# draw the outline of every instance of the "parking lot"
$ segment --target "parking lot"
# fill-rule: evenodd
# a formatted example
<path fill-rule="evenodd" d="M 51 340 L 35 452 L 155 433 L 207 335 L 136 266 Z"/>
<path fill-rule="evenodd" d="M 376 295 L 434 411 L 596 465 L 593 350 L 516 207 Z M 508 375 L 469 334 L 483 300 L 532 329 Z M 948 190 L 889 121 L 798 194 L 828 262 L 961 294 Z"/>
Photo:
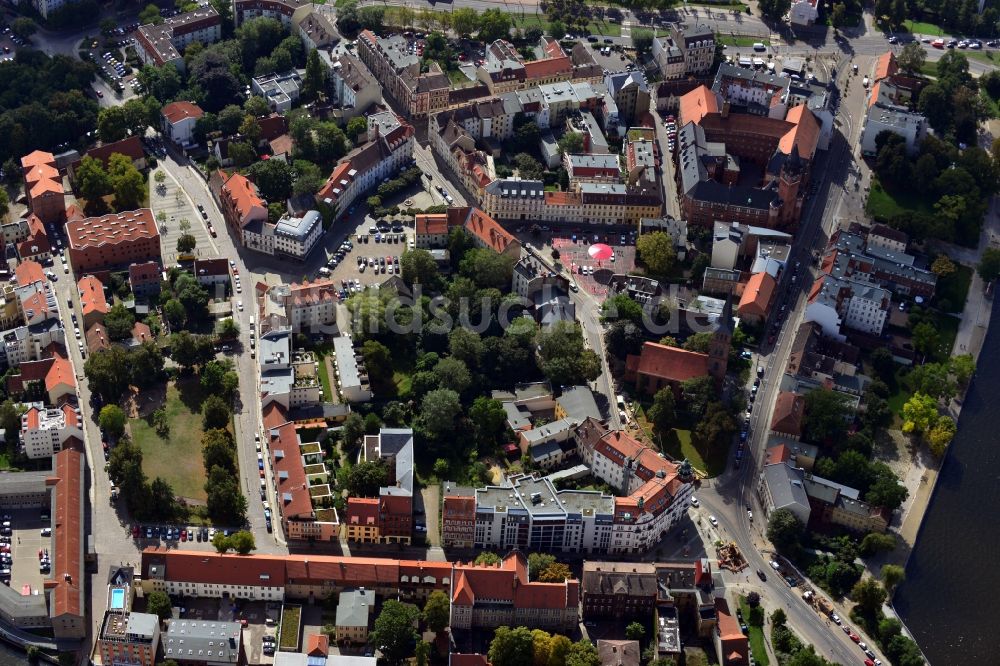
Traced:
<path fill-rule="evenodd" d="M 201 214 L 170 174 L 166 172 L 167 176 L 163 183 L 157 183 L 151 177 L 151 207 L 161 235 L 161 245 L 165 266 L 177 262 L 177 239 L 185 233 L 182 229 L 182 220 L 186 220 L 190 225 L 186 232 L 195 237 L 196 246 L 192 254 L 202 257 L 213 257 L 219 255 Z"/>
<path fill-rule="evenodd" d="M 11 526 L 10 545 L 12 557 L 10 587 L 20 592 L 25 585 L 30 586 L 32 591 L 41 590 L 45 576 L 40 570 L 39 565 L 40 560 L 39 551 L 49 550 L 50 559 L 53 555 L 52 536 L 41 536 L 41 529 L 51 527 L 50 521 L 41 521 L 41 511 L 37 509 L 25 509 L 9 511 Z"/>
<path fill-rule="evenodd" d="M 12 34 L 9 26 L 3 26 L 0 37 L 0 62 L 5 61 L 13 61 L 17 50 L 20 45 L 25 45 L 22 40 Z"/>

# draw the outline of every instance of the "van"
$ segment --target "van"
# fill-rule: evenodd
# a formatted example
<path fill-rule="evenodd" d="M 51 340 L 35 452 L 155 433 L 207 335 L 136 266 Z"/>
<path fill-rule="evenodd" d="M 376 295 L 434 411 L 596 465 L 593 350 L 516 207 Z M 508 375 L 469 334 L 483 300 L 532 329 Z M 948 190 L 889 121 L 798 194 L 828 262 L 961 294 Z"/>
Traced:
<path fill-rule="evenodd" d="M 762 52 L 766 50 L 766 47 L 763 43 L 759 42 L 755 42 L 753 45 L 753 50 L 755 51 Z"/>
<path fill-rule="evenodd" d="M 255 321 L 253 316 L 252 315 L 249 319 L 249 324 L 252 330 L 255 324 Z"/>
<path fill-rule="evenodd" d="M 738 62 L 740 67 L 748 68 L 752 67 L 753 63 L 752 58 L 740 56 Z"/>

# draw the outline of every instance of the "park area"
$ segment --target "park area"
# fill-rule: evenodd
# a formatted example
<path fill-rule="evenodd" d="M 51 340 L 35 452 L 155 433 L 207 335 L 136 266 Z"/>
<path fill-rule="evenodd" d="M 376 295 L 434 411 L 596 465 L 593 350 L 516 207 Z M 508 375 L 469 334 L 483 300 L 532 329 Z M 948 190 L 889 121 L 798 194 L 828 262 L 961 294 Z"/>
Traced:
<path fill-rule="evenodd" d="M 129 426 L 133 440 L 143 452 L 143 470 L 149 479 L 161 477 L 170 484 L 177 496 L 201 503 L 207 498 L 204 486 L 206 480 L 201 449 L 203 432 L 201 408 L 205 395 L 197 377 L 167 383 L 158 388 L 146 389 L 136 396 L 130 412 Z M 160 437 L 153 423 L 153 411 L 162 406 L 165 410 L 169 431 L 166 437 Z"/>

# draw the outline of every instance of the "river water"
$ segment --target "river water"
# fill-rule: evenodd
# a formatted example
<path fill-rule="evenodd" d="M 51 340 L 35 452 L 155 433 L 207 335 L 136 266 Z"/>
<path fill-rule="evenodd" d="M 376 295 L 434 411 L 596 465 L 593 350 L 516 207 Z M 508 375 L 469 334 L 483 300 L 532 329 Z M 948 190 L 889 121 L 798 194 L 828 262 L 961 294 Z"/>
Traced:
<path fill-rule="evenodd" d="M 995 307 L 977 370 L 963 407 L 955 439 L 943 464 L 932 500 L 906 571 L 906 580 L 895 596 L 895 606 L 933 666 L 956 664 L 1000 664 L 1000 635 L 993 617 L 1000 585 L 1000 571 L 994 558 L 1000 551 L 1000 469 L 1000 404 L 996 393 L 1000 383 L 1000 307 Z"/>

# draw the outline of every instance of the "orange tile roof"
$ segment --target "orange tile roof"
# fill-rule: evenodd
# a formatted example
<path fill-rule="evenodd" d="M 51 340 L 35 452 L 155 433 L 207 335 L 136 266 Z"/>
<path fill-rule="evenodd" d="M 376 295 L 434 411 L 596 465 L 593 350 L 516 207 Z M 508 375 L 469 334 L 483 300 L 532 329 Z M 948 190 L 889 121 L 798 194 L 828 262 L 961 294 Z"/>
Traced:
<path fill-rule="evenodd" d="M 136 342 L 141 343 L 148 341 L 152 341 L 153 337 L 151 329 L 148 325 L 140 321 L 136 321 L 132 330 L 132 337 Z"/>
<path fill-rule="evenodd" d="M 529 61 L 524 64 L 525 76 L 527 80 L 545 78 L 562 73 L 568 75 L 572 73 L 572 64 L 571 59 L 564 55 L 560 57 L 545 58 L 541 60 Z"/>
<path fill-rule="evenodd" d="M 258 194 L 256 188 L 252 182 L 241 174 L 234 173 L 225 183 L 222 189 L 222 194 L 227 197 L 233 208 L 239 214 L 241 224 L 245 224 L 254 208 L 259 207 L 266 210 L 267 206 Z"/>
<path fill-rule="evenodd" d="M 577 192 L 561 191 L 550 191 L 544 193 L 545 201 L 546 205 L 570 205 L 579 204 L 581 201 L 581 197 Z"/>
<path fill-rule="evenodd" d="M 749 664 L 749 647 L 748 638 L 742 633 L 738 621 L 730 612 L 726 599 L 722 597 L 716 597 L 715 602 L 717 617 L 717 626 L 724 656 L 724 666 L 731 666 L 735 664 Z"/>
<path fill-rule="evenodd" d="M 45 382 L 46 390 L 51 391 L 62 383 L 75 389 L 76 385 L 75 373 L 69 360 L 62 354 L 57 352 L 53 358 L 53 362 L 45 377 Z"/>
<path fill-rule="evenodd" d="M 708 358 L 707 354 L 687 350 L 651 342 L 644 342 L 638 362 L 637 371 L 641 374 L 652 376 L 675 382 L 681 382 L 708 374 Z"/>
<path fill-rule="evenodd" d="M 799 437 L 802 433 L 802 425 L 805 401 L 802 396 L 792 392 L 783 391 L 779 393 L 775 402 L 771 425 L 771 430 Z"/>
<path fill-rule="evenodd" d="M 69 403 L 65 403 L 62 407 L 62 412 L 64 417 L 65 423 L 67 427 L 80 427 L 80 418 L 75 407 Z"/>
<path fill-rule="evenodd" d="M 790 155 L 793 145 L 797 146 L 800 157 L 807 160 L 811 160 L 815 153 L 818 143 L 820 131 L 820 126 L 813 113 L 804 104 L 792 108 L 786 115 L 785 121 L 796 124 L 780 139 L 778 148 L 783 153 Z"/>
<path fill-rule="evenodd" d="M 305 648 L 305 653 L 310 656 L 320 656 L 324 657 L 328 656 L 329 650 L 329 637 L 323 634 L 313 634 L 308 637 Z"/>
<path fill-rule="evenodd" d="M 415 233 L 418 235 L 436 235 L 448 233 L 448 219 L 447 214 L 421 214 L 415 216 Z"/>
<path fill-rule="evenodd" d="M 872 87 L 868 99 L 868 107 L 870 108 L 876 104 L 878 100 L 881 82 L 876 82 Z"/>
<path fill-rule="evenodd" d="M 102 315 L 106 315 L 110 308 L 106 299 L 104 292 L 103 284 L 95 276 L 89 275 L 79 280 L 78 285 L 82 311 L 85 316 L 92 313 L 97 313 Z"/>
<path fill-rule="evenodd" d="M 170 124 L 174 124 L 186 118 L 201 118 L 204 114 L 203 110 L 198 106 L 190 102 L 184 101 L 178 101 L 165 105 L 160 111 Z"/>
<path fill-rule="evenodd" d="M 23 415 L 26 422 L 26 428 L 29 430 L 33 430 L 38 429 L 40 421 L 39 416 L 41 411 L 36 407 L 32 407 Z"/>
<path fill-rule="evenodd" d="M 45 281 L 45 277 L 43 267 L 39 263 L 32 260 L 20 262 L 15 269 L 15 275 L 18 286 L 24 286 L 41 281 Z"/>
<path fill-rule="evenodd" d="M 48 301 L 44 291 L 36 291 L 29 296 L 23 299 L 22 303 L 22 307 L 25 313 L 32 313 L 31 318 L 36 314 L 49 313 L 49 308 Z"/>
<path fill-rule="evenodd" d="M 83 454 L 75 449 L 66 449 L 55 454 L 55 483 L 53 516 L 54 520 L 54 550 L 52 578 L 45 582 L 46 589 L 54 587 L 51 597 L 53 617 L 68 615 L 83 616 L 82 595 L 83 586 L 82 573 L 82 550 L 84 545 L 81 539 L 82 525 L 82 492 Z"/>
<path fill-rule="evenodd" d="M 47 165 L 55 167 L 55 158 L 52 153 L 39 150 L 36 150 L 21 158 L 21 167 L 26 171 L 35 166 L 40 165 Z"/>
<path fill-rule="evenodd" d="M 784 444 L 780 444 L 766 449 L 764 465 L 784 462 L 790 459 L 792 452 L 790 448 Z"/>
<path fill-rule="evenodd" d="M 65 227 L 71 249 L 79 250 L 84 248 L 132 242 L 144 238 L 159 238 L 159 232 L 150 208 L 111 214 L 98 217 L 90 217 L 83 220 L 68 222 Z"/>
<path fill-rule="evenodd" d="M 681 124 L 686 124 L 691 121 L 697 124 L 709 113 L 719 113 L 717 98 L 709 87 L 702 85 L 681 96 L 679 103 L 679 116 Z"/>
<path fill-rule="evenodd" d="M 874 71 L 874 79 L 876 82 L 893 75 L 897 73 L 899 68 L 894 53 L 890 51 L 884 54 L 878 58 Z"/>
<path fill-rule="evenodd" d="M 30 186 L 42 180 L 51 180 L 53 181 L 60 180 L 58 169 L 45 163 L 32 166 L 25 174 L 25 180 Z"/>
<path fill-rule="evenodd" d="M 751 276 L 744 289 L 737 311 L 741 315 L 748 314 L 762 317 L 767 315 L 769 305 L 777 283 L 768 272 L 760 272 Z"/>
<path fill-rule="evenodd" d="M 57 181 L 52 179 L 43 179 L 34 183 L 30 188 L 29 196 L 33 199 L 48 194 L 53 194 L 64 195 L 64 190 L 61 181 Z"/>
<path fill-rule="evenodd" d="M 509 233 L 496 221 L 478 208 L 471 208 L 464 226 L 471 234 L 497 253 L 503 253 L 511 244 L 520 244 L 515 237 Z"/>
<path fill-rule="evenodd" d="M 334 189 L 339 189 L 342 193 L 349 183 L 341 185 L 341 181 L 349 180 L 347 174 L 351 167 L 351 163 L 348 161 L 336 165 L 327 180 L 317 194 L 317 199 L 329 199 L 335 202 L 340 193 L 334 193 Z"/>
<path fill-rule="evenodd" d="M 262 419 L 265 431 L 275 428 L 288 421 L 286 410 L 279 404 L 275 403 L 271 403 L 262 409 Z"/>

